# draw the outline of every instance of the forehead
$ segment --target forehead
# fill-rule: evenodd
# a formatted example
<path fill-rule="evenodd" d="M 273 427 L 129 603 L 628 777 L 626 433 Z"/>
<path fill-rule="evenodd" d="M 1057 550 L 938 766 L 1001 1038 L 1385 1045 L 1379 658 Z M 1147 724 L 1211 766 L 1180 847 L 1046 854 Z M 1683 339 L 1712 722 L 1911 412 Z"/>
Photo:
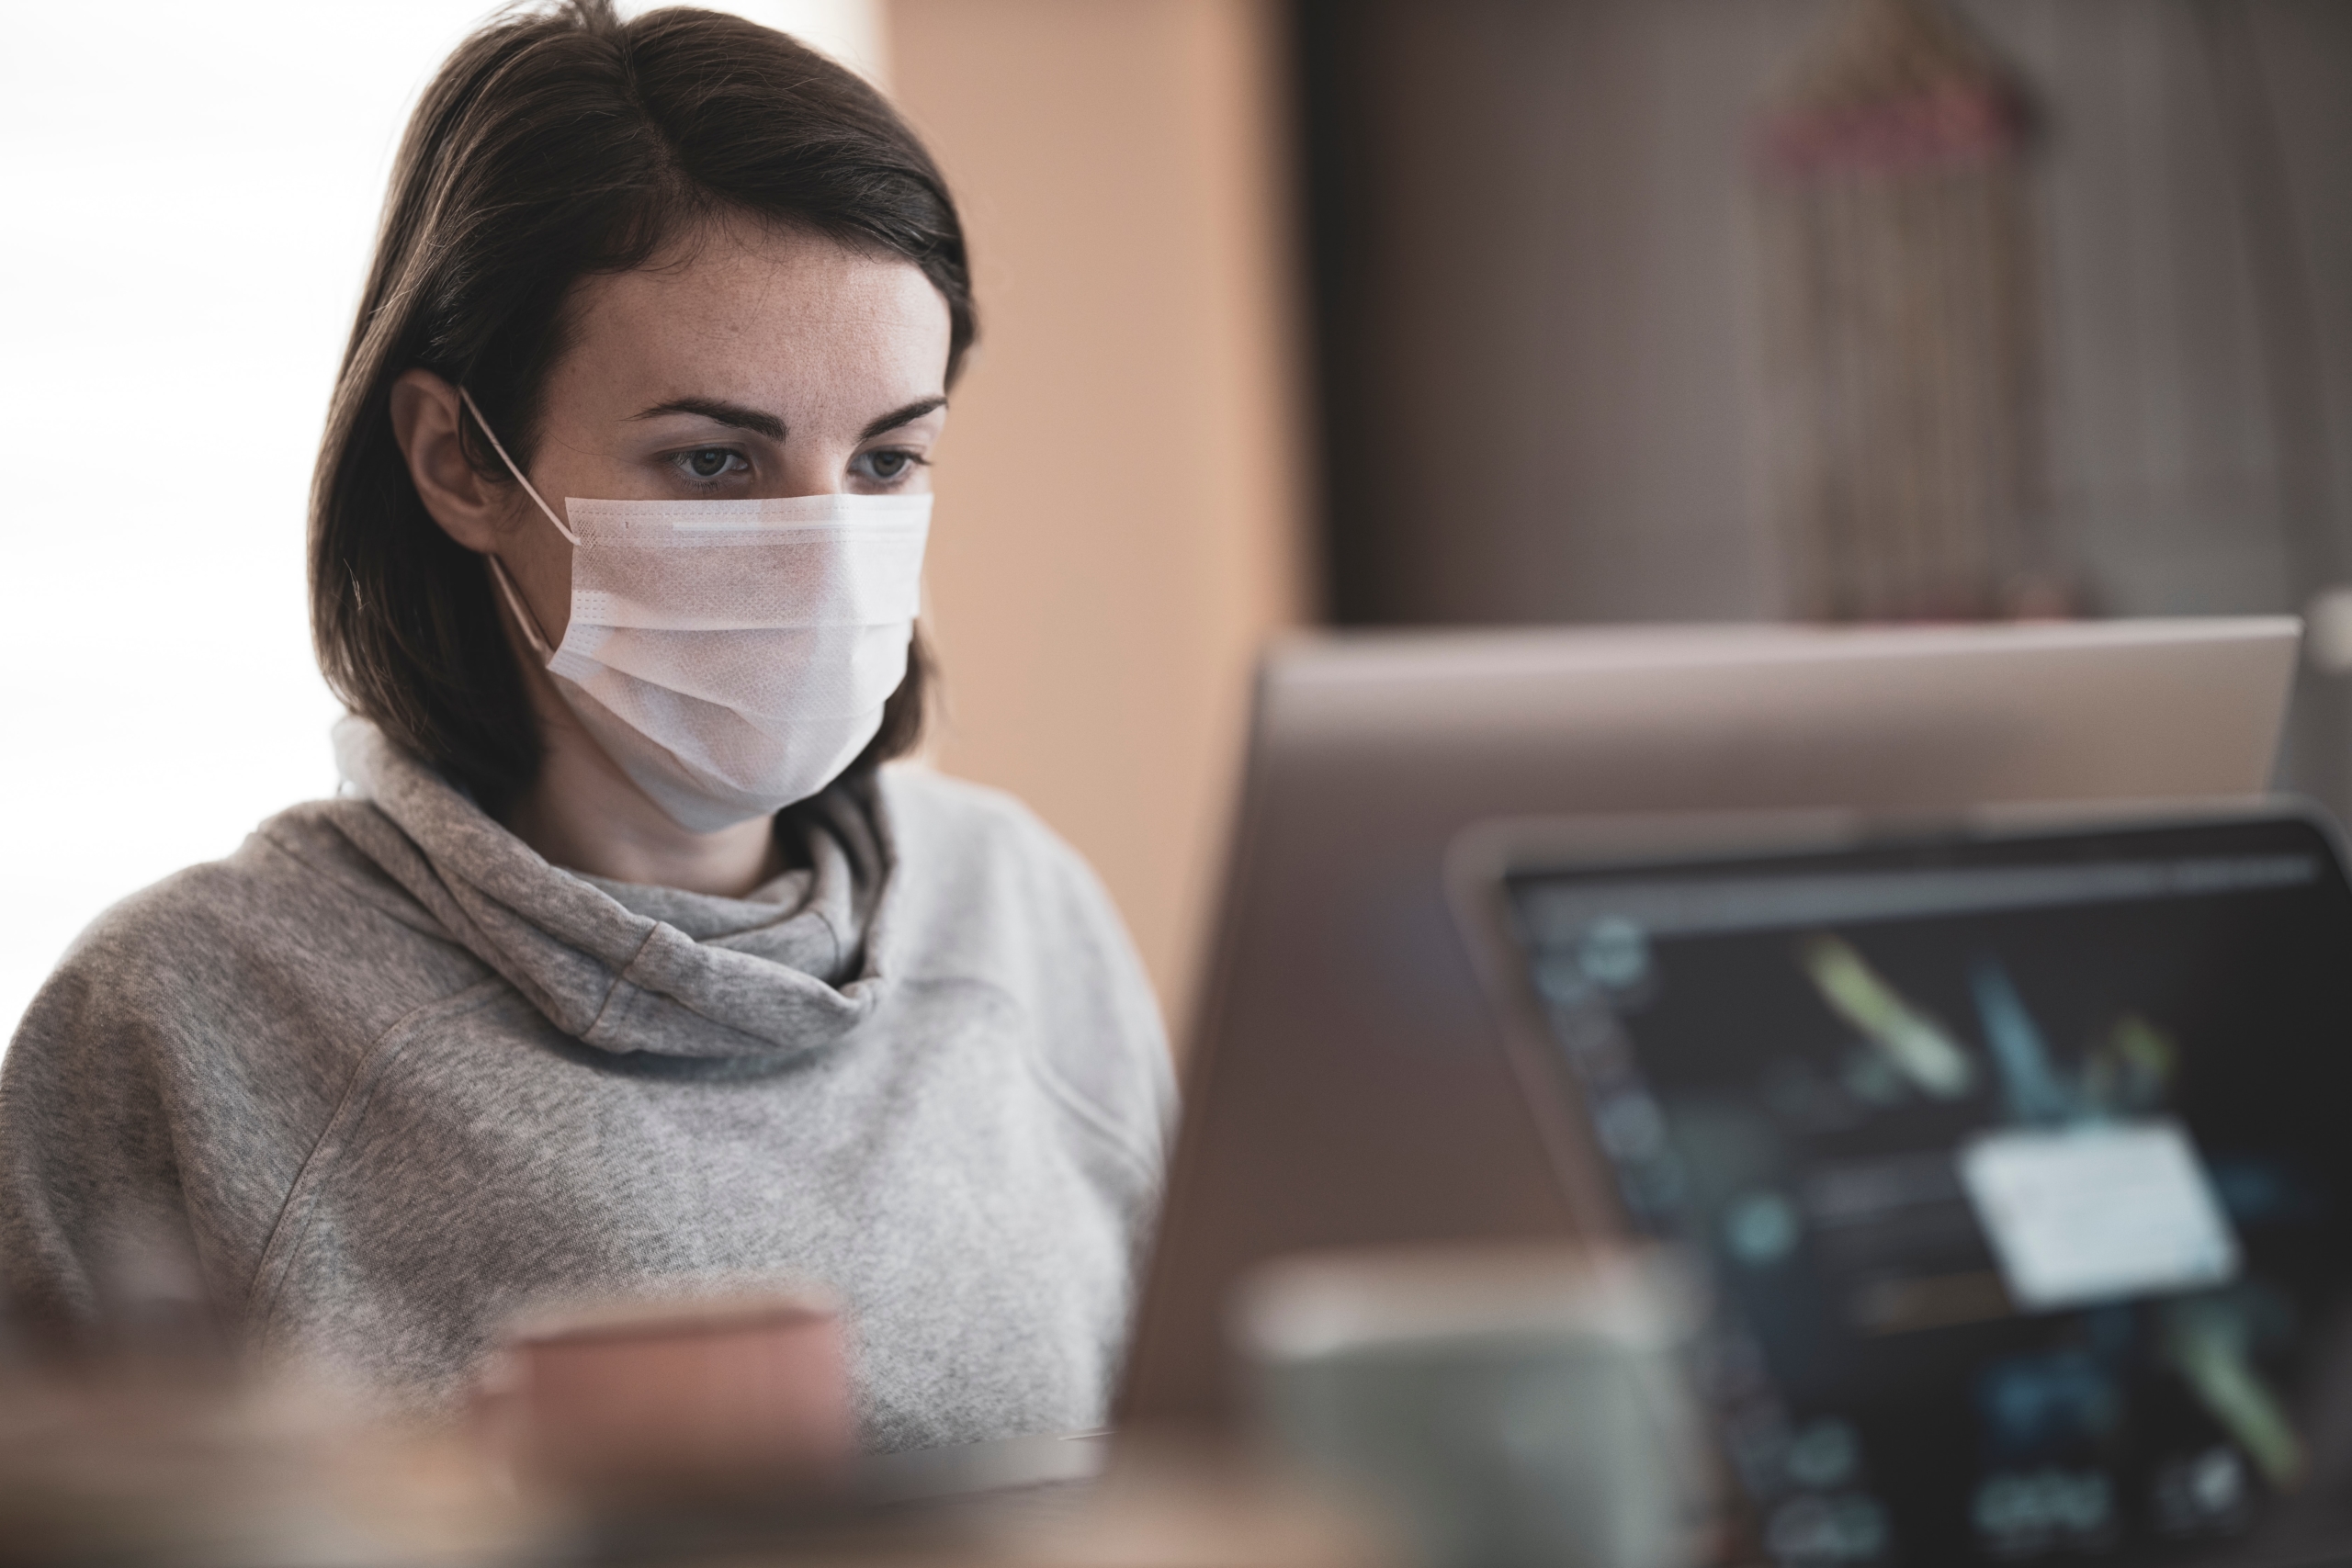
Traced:
<path fill-rule="evenodd" d="M 850 395 L 859 382 L 910 398 L 937 392 L 944 378 L 950 330 L 947 302 L 911 261 L 886 253 L 855 248 L 808 231 L 747 223 L 713 225 L 640 269 L 582 279 L 572 299 L 570 368 L 605 382 L 658 383 L 672 395 L 787 395 L 828 389 Z"/>

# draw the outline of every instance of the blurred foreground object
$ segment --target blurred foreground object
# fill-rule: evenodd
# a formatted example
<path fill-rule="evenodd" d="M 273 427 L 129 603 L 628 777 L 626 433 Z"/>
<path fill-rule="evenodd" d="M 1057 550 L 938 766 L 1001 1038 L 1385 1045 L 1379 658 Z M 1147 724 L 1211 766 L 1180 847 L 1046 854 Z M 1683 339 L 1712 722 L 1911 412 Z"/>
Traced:
<path fill-rule="evenodd" d="M 1010 1439 L 876 1458 L 864 1463 L 851 1495 L 835 1507 L 755 1511 L 704 1508 L 611 1522 L 572 1542 L 574 1559 L 612 1568 L 632 1565 L 793 1563 L 797 1568 L 1408 1568 L 1358 1514 L 1259 1456 L 1238 1449 L 1125 1437 L 1115 1439 Z M 1093 1457 L 1094 1477 L 1073 1486 L 1035 1475 L 1039 1450 L 1055 1444 Z M 956 1478 L 990 1486 L 969 1493 Z"/>
<path fill-rule="evenodd" d="M 1453 1248 L 1311 1256 L 1268 1265 L 1240 1287 L 1237 1328 L 1258 1365 L 1264 1412 L 1278 1440 L 1299 1460 L 1392 1506 L 1417 1561 L 1432 1568 L 1676 1568 L 1708 1557 L 1714 1491 L 1702 1416 L 1680 1364 L 1696 1330 L 1695 1289 L 1660 1256 L 1600 1257 L 1558 1248 Z"/>
<path fill-rule="evenodd" d="M 1156 1435 L 1088 1439 L 1007 1439 L 868 1461 L 859 1495 L 885 1504 L 896 1495 L 900 1505 L 809 1521 L 795 1531 L 771 1538 L 769 1560 L 812 1565 L 835 1562 L 897 1568 L 1410 1568 L 1364 1516 L 1261 1453 Z M 998 1456 L 1010 1457 L 1015 1469 L 1033 1467 L 1039 1446 L 1055 1443 L 1092 1451 L 1100 1472 L 1080 1485 L 1036 1483 L 996 1490 L 981 1496 L 899 1493 L 894 1483 L 908 1473 L 903 1460 L 978 1474 L 1000 1470 Z"/>
<path fill-rule="evenodd" d="M 777 1498 L 837 1491 L 846 1483 L 858 1450 L 841 1314 L 829 1297 L 797 1291 L 605 1304 L 544 1316 L 521 1327 L 491 1371 L 477 1399 L 484 1435 L 522 1484 L 596 1508 L 695 1499 Z"/>
<path fill-rule="evenodd" d="M 474 1446 L 458 1438 L 360 1425 L 331 1390 L 300 1382 L 243 1382 L 146 1360 L 69 1374 L 0 1376 L 0 1568 L 141 1568 L 148 1563 L 180 1568 L 412 1568 L 514 1561 L 547 1540 L 548 1522 L 495 1487 Z"/>
<path fill-rule="evenodd" d="M 503 1562 L 547 1538 L 551 1517 L 515 1500 L 464 1434 L 375 1425 L 349 1392 L 288 1365 L 263 1366 L 235 1352 L 212 1312 L 185 1227 L 154 1214 L 130 1216 L 93 1245 L 96 1312 L 87 1325 L 0 1321 L 0 1568 L 362 1568 Z"/>
<path fill-rule="evenodd" d="M 1838 27 L 1763 122 L 1758 141 L 1765 384 L 1764 423 L 1773 514 L 1786 547 L 1796 612 L 1826 619 L 1959 618 L 2064 613 L 2070 596 L 2052 573 L 2040 518 L 2041 458 L 2036 393 L 2038 333 L 2021 170 L 2026 120 L 2021 92 L 1935 0 L 1849 0 Z"/>
<path fill-rule="evenodd" d="M 1126 1441 L 1085 1441 L 1026 1438 L 857 1460 L 837 1474 L 840 1490 L 681 1495 L 600 1467 L 617 1489 L 555 1499 L 514 1492 L 469 1433 L 368 1424 L 333 1386 L 284 1378 L 262 1382 L 147 1357 L 35 1378 L 0 1367 L 0 1568 L 623 1568 L 779 1562 L 918 1568 L 1405 1568 L 1360 1516 L 1255 1455 L 1228 1448 Z M 716 1391 L 694 1381 L 720 1361 L 707 1357 L 700 1370 L 673 1359 L 684 1379 L 668 1398 L 707 1407 Z M 636 1449 L 650 1475 L 676 1483 L 673 1457 Z M 653 1368 L 650 1359 L 630 1367 L 627 1384 Z M 779 1361 L 774 1344 L 749 1359 Z M 751 1328 L 710 1331 L 714 1342 Z"/>

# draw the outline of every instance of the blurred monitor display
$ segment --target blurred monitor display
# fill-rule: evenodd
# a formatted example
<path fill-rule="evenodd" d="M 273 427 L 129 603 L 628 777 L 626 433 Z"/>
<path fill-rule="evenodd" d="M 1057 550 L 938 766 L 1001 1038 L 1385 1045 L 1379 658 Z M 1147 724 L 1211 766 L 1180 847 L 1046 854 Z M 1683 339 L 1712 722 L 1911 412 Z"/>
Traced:
<path fill-rule="evenodd" d="M 1702 1257 L 1719 1307 L 1705 1376 L 1761 1555 L 1782 1564 L 2300 1561 L 2352 1542 L 2352 901 L 2327 830 L 2285 814 L 2182 825 L 1998 834 L 1577 871 L 1510 870 L 1497 905 L 1531 1026 L 1623 1224 Z"/>
<path fill-rule="evenodd" d="M 2296 662 L 2297 622 L 2262 617 L 1965 626 L 1538 628 L 1340 634 L 1286 644 L 1263 667 L 1216 942 L 1185 1059 L 1184 1111 L 1118 1410 L 1124 1423 L 1232 1424 L 1248 1410 L 1247 1381 L 1225 1334 L 1231 1289 L 1254 1267 L 1301 1250 L 1455 1240 L 1556 1240 L 1577 1233 L 1447 900 L 1447 851 L 1466 826 L 1504 817 L 1836 808 L 1945 815 L 1993 802 L 2179 800 L 2256 794 L 2267 784 Z"/>
<path fill-rule="evenodd" d="M 1264 1261 L 1329 1246 L 1566 1240 L 1584 1224 L 1564 1198 L 1446 895 L 1446 852 L 1464 829 L 1507 816 L 1836 808 L 1945 816 L 1986 803 L 2222 798 L 2265 788 L 2297 659 L 2293 617 L 2028 625 L 1852 627 L 1536 627 L 1335 634 L 1278 648 L 1263 667 L 1216 937 L 1185 1057 L 1185 1107 L 1119 1405 L 1121 1421 L 1227 1426 L 1248 1415 L 1247 1379 L 1225 1333 L 1232 1287 Z"/>

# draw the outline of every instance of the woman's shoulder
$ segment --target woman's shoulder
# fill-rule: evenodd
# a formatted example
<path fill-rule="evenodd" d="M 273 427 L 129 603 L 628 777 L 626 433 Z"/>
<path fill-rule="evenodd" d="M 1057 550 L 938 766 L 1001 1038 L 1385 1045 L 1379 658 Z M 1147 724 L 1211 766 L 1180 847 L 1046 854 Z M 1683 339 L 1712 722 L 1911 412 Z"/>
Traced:
<path fill-rule="evenodd" d="M 1113 971 L 1119 981 L 1142 985 L 1140 966 L 1114 903 L 1087 859 L 1026 805 L 1005 791 L 916 767 L 884 768 L 880 779 L 895 855 L 899 919 L 921 922 L 927 915 L 962 933 L 953 941 L 1034 950 L 1047 973 L 1068 978 L 1070 964 L 1091 961 Z"/>
<path fill-rule="evenodd" d="M 168 984 L 234 961 L 240 953 L 269 945 L 281 923 L 278 916 L 288 898 L 301 898 L 304 877 L 263 839 L 267 824 L 228 857 L 187 867 L 118 900 L 100 913 L 71 943 L 59 969 L 105 977 L 113 988 L 154 980 Z"/>
<path fill-rule="evenodd" d="M 450 964 L 447 942 L 427 940 L 422 911 L 334 829 L 338 814 L 372 809 L 354 801 L 322 801 L 296 807 L 263 823 L 230 856 L 180 870 L 108 907 L 74 939 L 26 1017 L 28 1031 L 42 1017 L 116 1026 L 225 1024 L 315 1009 L 364 1018 L 384 1006 L 413 1005 L 416 985 L 441 990 L 467 982 L 479 964 Z M 430 975 L 410 973 L 425 955 Z M 410 995 L 375 996 L 388 987 Z"/>
<path fill-rule="evenodd" d="M 1083 858 L 1018 799 L 1001 791 L 916 768 L 891 767 L 881 773 L 902 883 L 890 920 L 895 961 L 906 978 L 974 978 L 1012 994 L 1035 1026 L 1040 1065 L 1064 1090 L 1156 1161 L 1173 1092 L 1158 999 L 1113 901 Z"/>
<path fill-rule="evenodd" d="M 1000 789 L 949 776 L 922 766 L 894 765 L 882 770 L 879 778 L 899 865 L 910 880 L 968 897 L 989 883 L 1002 890 L 1069 899 L 1086 906 L 1090 917 L 1102 891 L 1087 861 L 1016 796 Z"/>
<path fill-rule="evenodd" d="M 345 916 L 369 882 L 386 885 L 326 825 L 342 802 L 323 801 L 297 806 L 264 821 L 228 857 L 187 867 L 120 899 L 97 916 L 69 947 L 68 961 L 115 967 L 175 969 L 212 964 L 243 951 L 266 950 Z"/>
<path fill-rule="evenodd" d="M 885 765 L 876 775 L 899 836 L 941 834 L 984 835 L 993 846 L 1010 850 L 1061 842 L 1023 801 L 1004 790 L 943 773 L 924 763 L 899 762 Z"/>

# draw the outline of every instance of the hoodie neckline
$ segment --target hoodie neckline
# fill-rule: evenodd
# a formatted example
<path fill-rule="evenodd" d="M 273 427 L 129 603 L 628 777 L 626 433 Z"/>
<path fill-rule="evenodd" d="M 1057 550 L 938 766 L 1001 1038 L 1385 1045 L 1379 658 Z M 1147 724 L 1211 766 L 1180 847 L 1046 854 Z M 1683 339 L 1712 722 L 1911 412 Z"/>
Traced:
<path fill-rule="evenodd" d="M 427 908 L 453 938 L 503 976 L 562 1032 L 604 1051 L 692 1057 L 796 1055 L 842 1042 L 872 1014 L 888 987 L 881 940 L 894 900 L 896 854 L 882 794 L 869 780 L 844 780 L 779 818 L 778 830 L 803 833 L 806 864 L 740 899 L 592 878 L 553 865 L 480 809 L 464 793 L 366 721 L 351 717 L 335 728 L 335 758 L 354 796 L 327 804 L 331 822 L 349 841 Z"/>

